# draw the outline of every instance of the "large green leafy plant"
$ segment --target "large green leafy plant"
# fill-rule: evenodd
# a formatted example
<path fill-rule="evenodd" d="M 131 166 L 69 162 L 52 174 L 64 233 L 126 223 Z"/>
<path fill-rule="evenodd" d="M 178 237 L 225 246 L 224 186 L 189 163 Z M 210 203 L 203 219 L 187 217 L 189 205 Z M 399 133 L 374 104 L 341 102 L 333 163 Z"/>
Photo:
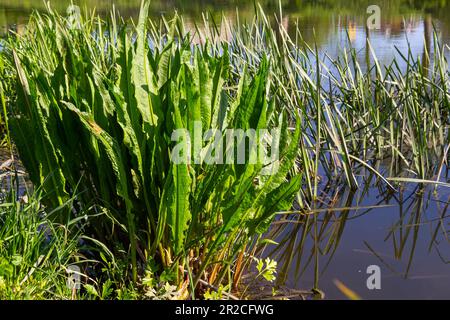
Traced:
<path fill-rule="evenodd" d="M 251 75 L 245 69 L 232 73 L 226 46 L 221 54 L 210 52 L 208 45 L 194 45 L 176 17 L 170 25 L 164 21 L 162 33 L 147 18 L 148 4 L 143 2 L 137 27 L 131 27 L 112 16 L 108 23 L 96 18 L 86 18 L 74 28 L 66 19 L 51 11 L 45 17 L 34 13 L 24 35 L 20 36 L 6 55 L 14 62 L 17 74 L 17 100 L 12 104 L 10 121 L 14 140 L 32 181 L 44 189 L 48 205 L 58 206 L 75 194 L 77 198 L 74 210 L 80 212 L 89 208 L 105 214 L 91 223 L 89 230 L 98 239 L 112 248 L 120 244 L 130 256 L 134 280 L 140 270 L 139 266 L 151 258 L 178 274 L 178 284 L 188 275 L 193 289 L 203 279 L 213 283 L 221 282 L 250 241 L 267 229 L 275 213 L 289 208 L 300 186 L 301 177 L 288 175 L 293 167 L 300 135 L 299 125 L 292 132 L 283 112 L 274 112 L 276 102 L 271 94 L 268 61 L 263 58 L 257 72 Z M 248 148 L 245 163 L 208 164 L 191 162 L 174 163 L 172 152 L 175 146 L 183 143 L 195 153 L 194 123 L 201 123 L 202 130 L 215 129 L 223 133 L 227 129 L 274 129 L 280 136 L 278 167 L 271 175 L 262 175 L 267 164 L 262 161 L 250 162 L 254 149 Z M 178 129 L 186 129 L 192 140 L 172 141 L 172 133 Z M 210 150 L 214 142 L 201 140 L 201 151 Z"/>

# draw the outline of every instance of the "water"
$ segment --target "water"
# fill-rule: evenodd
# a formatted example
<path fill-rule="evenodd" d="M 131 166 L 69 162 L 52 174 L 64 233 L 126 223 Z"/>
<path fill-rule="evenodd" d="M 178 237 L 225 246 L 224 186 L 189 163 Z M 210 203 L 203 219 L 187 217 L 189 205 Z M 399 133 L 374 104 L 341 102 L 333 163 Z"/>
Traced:
<path fill-rule="evenodd" d="M 326 53 L 332 56 L 337 54 L 340 48 L 347 46 L 348 39 L 354 47 L 359 48 L 363 59 L 366 40 L 368 34 L 376 53 L 381 61 L 388 63 L 396 53 L 394 46 L 398 47 L 400 51 L 406 52 L 408 37 L 414 56 L 422 56 L 424 52 L 424 43 L 433 44 L 432 33 L 434 27 L 438 30 L 441 36 L 443 43 L 450 44 L 450 17 L 447 13 L 450 9 L 449 1 L 364 0 L 356 1 L 334 0 L 322 1 L 306 0 L 302 1 L 282 0 L 283 8 L 283 16 L 282 23 L 289 32 L 293 35 L 297 23 L 302 33 L 303 38 L 310 43 L 316 40 L 322 53 Z M 151 1 L 151 14 L 154 18 L 164 14 L 169 16 L 176 10 L 183 14 L 188 25 L 192 25 L 201 21 L 202 12 L 207 12 L 219 22 L 222 14 L 232 21 L 236 21 L 237 11 L 241 22 L 250 21 L 254 15 L 254 8 L 253 1 L 198 0 L 186 1 L 169 0 L 169 1 Z M 12 29 L 20 33 L 23 29 L 29 15 L 33 9 L 44 10 L 44 2 L 40 0 L 0 0 L 0 35 Z M 136 18 L 138 13 L 140 0 L 77 0 L 72 1 L 81 7 L 96 8 L 100 14 L 106 14 L 115 5 L 122 15 Z M 366 12 L 369 5 L 378 5 L 381 10 L 381 29 L 368 32 L 365 27 L 367 19 L 370 15 Z M 263 1 L 266 12 L 273 13 L 279 13 L 278 0 Z M 62 13 L 66 12 L 71 0 L 59 0 L 52 3 L 52 7 Z"/>
<path fill-rule="evenodd" d="M 352 192 L 336 183 L 324 184 L 318 214 L 282 216 L 273 226 L 269 234 L 280 245 L 266 247 L 261 253 L 275 258 L 279 264 L 277 282 L 281 287 L 302 290 L 308 290 L 316 286 L 325 293 L 325 298 L 340 299 L 346 297 L 335 285 L 336 279 L 365 299 L 450 299 L 450 275 L 449 216 L 450 188 L 426 186 L 422 189 L 413 184 L 405 185 L 396 192 L 390 191 L 382 182 L 368 181 L 359 191 Z M 368 35 L 380 63 L 389 63 L 396 54 L 395 46 L 401 53 L 406 53 L 409 41 L 413 55 L 420 57 L 424 54 L 425 44 L 432 48 L 432 32 L 435 27 L 443 43 L 450 44 L 450 1 L 411 1 L 401 0 L 347 1 L 343 0 L 305 1 L 283 0 L 283 25 L 293 35 L 297 23 L 304 39 L 309 42 L 317 42 L 321 55 L 336 56 L 340 50 L 350 44 L 358 50 L 360 60 L 364 61 L 367 50 L 365 44 Z M 252 19 L 254 12 L 253 1 L 180 1 L 160 1 L 152 0 L 152 16 L 169 15 L 176 9 L 182 14 L 189 25 L 201 21 L 201 12 L 207 11 L 219 22 L 222 13 L 230 20 L 236 22 L 236 7 L 241 22 Z M 32 9 L 42 10 L 44 6 L 42 0 L 0 0 L 0 37 L 11 29 L 20 33 Z M 381 9 L 381 29 L 368 32 L 365 27 L 367 16 L 366 9 L 369 4 L 378 4 Z M 381 270 L 381 290 L 369 290 L 365 283 L 369 276 L 366 271 L 369 265 L 378 265 Z M 137 17 L 140 0 L 116 0 L 116 7 L 124 16 Z M 73 2 L 91 8 L 95 6 L 100 14 L 104 14 L 112 8 L 113 1 L 94 0 Z M 266 12 L 280 12 L 275 1 L 264 1 Z M 65 11 L 70 1 L 54 1 L 53 7 L 61 12 Z M 449 182 L 449 168 L 445 166 L 440 181 Z M 316 265 L 319 273 L 315 274 Z M 352 209 L 335 209 L 344 207 Z"/>
<path fill-rule="evenodd" d="M 415 185 L 406 185 L 397 192 L 390 192 L 382 183 L 378 186 L 369 184 L 367 189 L 354 192 L 337 187 L 329 189 L 323 196 L 326 202 L 322 207 L 335 209 L 317 214 L 317 221 L 312 217 L 293 215 L 281 218 L 275 223 L 268 237 L 277 241 L 279 245 L 265 248 L 264 253 L 279 261 L 279 284 L 292 288 L 314 288 L 315 268 L 318 267 L 318 286 L 325 294 L 326 298 L 335 299 L 346 298 L 335 285 L 335 281 L 339 280 L 364 299 L 448 299 L 450 279 L 449 213 L 450 189 L 429 187 L 421 189 Z M 368 277 L 367 268 L 372 265 L 379 265 L 381 273 L 381 290 L 369 290 L 366 284 Z M 352 210 L 340 209 L 346 207 L 360 207 Z"/>

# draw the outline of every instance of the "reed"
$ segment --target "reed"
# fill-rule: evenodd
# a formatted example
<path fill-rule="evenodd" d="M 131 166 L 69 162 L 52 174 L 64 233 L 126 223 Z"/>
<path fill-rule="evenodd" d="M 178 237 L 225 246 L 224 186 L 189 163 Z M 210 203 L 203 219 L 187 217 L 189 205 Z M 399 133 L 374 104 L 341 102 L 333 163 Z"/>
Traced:
<path fill-rule="evenodd" d="M 425 51 L 422 57 L 414 57 L 409 49 L 407 53 L 398 52 L 398 57 L 382 67 L 368 39 L 365 60 L 358 59 L 356 50 L 350 46 L 346 48 L 336 57 L 320 56 L 315 46 L 304 42 L 298 28 L 289 34 L 281 22 L 283 15 L 282 10 L 271 19 L 260 8 L 251 25 L 237 29 L 224 18 L 222 22 L 232 37 L 225 43 L 231 46 L 233 65 L 239 66 L 246 63 L 258 65 L 262 52 L 269 52 L 272 64 L 273 85 L 287 109 L 301 113 L 303 148 L 298 148 L 302 167 L 306 169 L 305 176 L 310 199 L 317 188 L 316 176 L 321 172 L 328 180 L 343 175 L 347 185 L 357 188 L 356 172 L 362 167 L 372 170 L 378 160 L 392 159 L 394 177 L 409 170 L 414 178 L 423 179 L 429 178 L 437 173 L 438 167 L 433 173 L 426 169 L 443 160 L 448 161 L 447 147 L 449 143 L 449 109 L 449 70 L 446 57 L 449 48 L 441 43 L 437 32 L 433 33 L 432 49 Z M 224 44 L 219 40 L 220 34 L 209 27 L 218 49 Z M 320 167 L 315 163 L 319 158 Z"/>

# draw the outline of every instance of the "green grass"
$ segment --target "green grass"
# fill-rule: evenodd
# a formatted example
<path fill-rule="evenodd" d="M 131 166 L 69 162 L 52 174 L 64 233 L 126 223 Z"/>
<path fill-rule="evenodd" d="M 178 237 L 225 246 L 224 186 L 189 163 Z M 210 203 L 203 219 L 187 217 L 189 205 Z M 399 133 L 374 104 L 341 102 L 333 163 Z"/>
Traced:
<path fill-rule="evenodd" d="M 86 230 L 91 220 L 97 217 L 86 212 L 77 216 L 73 214 L 74 199 L 70 199 L 58 207 L 50 208 L 43 205 L 42 189 L 22 191 L 23 195 L 19 196 L 14 186 L 10 191 L 2 194 L 0 206 L 0 300 L 27 300 L 56 299 L 60 300 L 95 299 L 144 299 L 145 285 L 140 287 L 125 280 L 123 275 L 127 268 L 127 262 L 124 253 L 114 256 L 102 243 L 88 236 Z M 67 285 L 70 272 L 75 267 L 79 267 L 80 290 L 74 290 Z M 70 217 L 67 221 L 60 223 L 54 218 L 62 215 Z M 17 179 L 23 179 L 16 176 L 7 177 L 12 185 L 16 185 Z"/>
<path fill-rule="evenodd" d="M 7 62 L 2 59 L 0 54 L 0 77 L 2 80 L 0 83 L 0 136 L 0 146 L 11 145 L 9 139 L 9 134 L 7 118 L 7 106 L 8 100 L 12 99 L 11 95 L 13 95 L 14 90 L 11 90 L 13 83 L 11 74 L 8 74 L 8 70 L 11 70 L 7 64 Z"/>
<path fill-rule="evenodd" d="M 66 285 L 68 265 L 81 265 L 85 259 L 80 252 L 79 240 L 82 236 L 75 226 L 75 220 L 63 225 L 52 223 L 52 217 L 70 209 L 69 203 L 63 205 L 50 211 L 41 206 L 41 196 L 39 192 L 30 193 L 25 197 L 17 197 L 13 190 L 5 196 L 0 205 L 0 299 L 58 299 L 71 297 L 71 291 Z"/>

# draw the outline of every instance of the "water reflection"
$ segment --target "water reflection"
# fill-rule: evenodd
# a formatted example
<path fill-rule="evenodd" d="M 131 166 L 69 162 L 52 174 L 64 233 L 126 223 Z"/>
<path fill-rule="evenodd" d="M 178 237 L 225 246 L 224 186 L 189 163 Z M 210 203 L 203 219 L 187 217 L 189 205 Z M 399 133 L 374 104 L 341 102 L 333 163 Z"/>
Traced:
<path fill-rule="evenodd" d="M 422 1 L 386 0 L 370 1 L 362 0 L 356 1 L 330 0 L 317 2 L 312 0 L 296 1 L 281 1 L 283 16 L 282 22 L 286 29 L 294 36 L 297 26 L 308 43 L 317 42 L 321 50 L 332 56 L 337 54 L 343 47 L 348 46 L 348 40 L 357 49 L 362 50 L 362 58 L 366 47 L 366 39 L 370 38 L 375 51 L 382 63 L 390 63 L 395 52 L 394 45 L 404 52 L 407 48 L 407 37 L 411 45 L 413 56 L 422 56 L 426 47 L 429 51 L 432 47 L 432 31 L 434 27 L 439 31 L 444 43 L 450 44 L 450 16 L 443 14 L 450 9 L 450 1 Z M 194 23 L 202 23 L 202 12 L 206 12 L 219 22 L 223 14 L 229 21 L 236 22 L 239 15 L 239 22 L 251 21 L 255 12 L 253 1 L 230 1 L 218 0 L 210 1 L 194 0 L 188 2 L 172 0 L 173 1 L 151 1 L 151 15 L 156 18 L 163 14 L 170 15 L 176 10 L 182 13 L 187 23 L 194 29 Z M 8 29 L 21 33 L 29 15 L 33 9 L 44 10 L 44 3 L 40 0 L 27 1 L 7 0 L 0 0 L 0 35 L 5 35 Z M 103 16 L 114 6 L 125 16 L 136 17 L 138 13 L 140 0 L 125 1 L 121 0 L 79 0 L 74 2 L 82 7 L 95 8 Z M 381 30 L 368 31 L 366 27 L 366 21 L 369 15 L 366 11 L 368 6 L 375 4 L 381 8 Z M 279 14 L 278 0 L 261 1 L 267 12 Z M 52 7 L 63 13 L 71 2 L 70 0 L 52 1 Z"/>
<path fill-rule="evenodd" d="M 449 220 L 450 189 L 445 187 L 410 185 L 402 186 L 396 193 L 382 184 L 371 182 L 368 175 L 369 182 L 359 191 L 344 189 L 335 183 L 326 184 L 323 189 L 321 200 L 313 211 L 283 216 L 278 219 L 267 236 L 280 244 L 264 247 L 259 253 L 270 256 L 279 262 L 279 273 L 276 285 L 292 288 L 318 288 L 324 292 L 327 298 L 346 298 L 334 285 L 334 280 L 338 280 L 366 299 L 376 298 L 417 299 L 443 299 L 449 297 L 450 269 Z M 369 290 L 366 286 L 366 270 L 369 265 L 377 265 L 381 267 L 382 283 L 382 290 Z"/>

